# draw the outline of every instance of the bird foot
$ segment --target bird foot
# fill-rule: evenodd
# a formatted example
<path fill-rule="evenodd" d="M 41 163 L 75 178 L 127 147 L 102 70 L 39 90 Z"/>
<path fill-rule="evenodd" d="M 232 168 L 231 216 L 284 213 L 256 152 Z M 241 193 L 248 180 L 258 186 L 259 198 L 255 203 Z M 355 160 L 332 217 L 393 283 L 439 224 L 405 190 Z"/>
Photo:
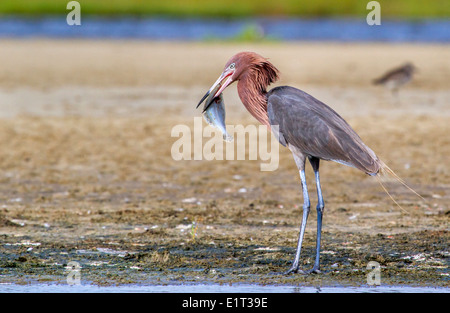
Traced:
<path fill-rule="evenodd" d="M 309 269 L 308 274 L 320 274 L 322 273 L 319 268 L 314 268 L 310 270 Z"/>
<path fill-rule="evenodd" d="M 305 275 L 314 274 L 318 274 L 322 273 L 319 268 L 314 268 L 310 270 L 302 270 L 297 267 L 292 266 L 289 270 L 284 273 L 286 275 L 288 275 L 292 273 L 296 273 Z"/>
<path fill-rule="evenodd" d="M 291 267 L 288 271 L 284 272 L 284 275 L 289 275 L 293 273 L 297 273 L 298 269 Z"/>

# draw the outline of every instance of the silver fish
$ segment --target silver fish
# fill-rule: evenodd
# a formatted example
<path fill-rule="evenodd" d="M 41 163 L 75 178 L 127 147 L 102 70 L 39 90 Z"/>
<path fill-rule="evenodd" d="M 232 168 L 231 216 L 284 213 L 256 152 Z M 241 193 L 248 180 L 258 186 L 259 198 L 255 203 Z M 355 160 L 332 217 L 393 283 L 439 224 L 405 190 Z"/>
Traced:
<path fill-rule="evenodd" d="M 221 131 L 223 135 L 223 139 L 228 142 L 233 141 L 233 137 L 227 132 L 225 122 L 225 116 L 224 99 L 222 94 L 216 97 L 214 95 L 220 87 L 220 83 L 210 94 L 210 95 L 206 100 L 203 113 L 203 116 L 206 122 L 210 125 L 217 128 Z"/>

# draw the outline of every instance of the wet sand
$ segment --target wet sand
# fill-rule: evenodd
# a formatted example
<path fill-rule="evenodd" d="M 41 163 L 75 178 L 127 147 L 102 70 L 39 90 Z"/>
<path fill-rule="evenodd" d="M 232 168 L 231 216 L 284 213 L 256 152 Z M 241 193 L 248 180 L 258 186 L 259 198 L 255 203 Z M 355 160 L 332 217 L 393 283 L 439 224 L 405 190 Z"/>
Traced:
<path fill-rule="evenodd" d="M 448 156 L 450 152 L 450 87 L 450 47 L 446 45 L 403 45 L 315 43 L 226 44 L 210 43 L 163 43 L 126 41 L 1 40 L 0 47 L 0 133 L 0 203 L 0 282 L 5 283 L 67 282 L 70 261 L 81 265 L 81 282 L 98 285 L 137 284 L 228 283 L 284 284 L 305 286 L 366 285 L 369 261 L 380 263 L 382 285 L 448 286 L 450 175 Z M 295 251 L 301 214 L 302 197 L 297 170 L 289 151 L 280 146 L 280 167 L 274 172 L 260 172 L 260 161 L 174 161 L 171 156 L 171 147 L 177 138 L 170 137 L 172 128 L 180 123 L 193 127 L 193 117 L 201 114 L 193 108 L 220 73 L 231 54 L 243 50 L 252 50 L 270 58 L 281 72 L 281 79 L 276 85 L 291 85 L 305 90 L 332 107 L 343 116 L 377 155 L 425 199 L 420 199 L 400 184 L 386 179 L 385 184 L 404 210 L 394 204 L 375 179 L 337 163 L 321 162 L 321 179 L 326 204 L 321 259 L 323 273 L 319 275 L 281 275 L 291 264 Z M 371 85 L 371 80 L 389 69 L 410 60 L 420 69 L 416 77 L 395 96 L 385 89 Z M 244 109 L 233 86 L 224 92 L 228 124 L 257 124 Z M 316 214 L 312 208 L 305 237 L 300 267 L 310 269 L 314 261 Z M 316 201 L 312 171 L 308 166 L 307 175 L 313 209 Z"/>

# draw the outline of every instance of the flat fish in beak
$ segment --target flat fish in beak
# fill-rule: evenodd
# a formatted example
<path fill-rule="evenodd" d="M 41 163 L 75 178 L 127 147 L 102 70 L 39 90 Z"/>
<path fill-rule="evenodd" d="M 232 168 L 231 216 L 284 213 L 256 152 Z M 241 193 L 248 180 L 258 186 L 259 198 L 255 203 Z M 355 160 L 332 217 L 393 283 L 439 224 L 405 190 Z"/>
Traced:
<path fill-rule="evenodd" d="M 223 139 L 228 142 L 233 141 L 233 137 L 227 132 L 225 122 L 225 112 L 223 95 L 221 94 L 214 98 L 214 95 L 220 87 L 220 83 L 210 94 L 205 103 L 203 114 L 204 120 L 210 125 L 217 128 L 221 131 L 223 135 Z"/>

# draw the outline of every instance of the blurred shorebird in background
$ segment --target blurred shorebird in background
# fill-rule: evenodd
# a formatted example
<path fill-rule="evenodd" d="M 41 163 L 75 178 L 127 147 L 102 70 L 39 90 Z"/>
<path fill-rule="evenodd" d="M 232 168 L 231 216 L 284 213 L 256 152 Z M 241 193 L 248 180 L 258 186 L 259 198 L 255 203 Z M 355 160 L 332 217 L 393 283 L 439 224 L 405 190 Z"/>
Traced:
<path fill-rule="evenodd" d="M 379 78 L 376 79 L 372 82 L 376 85 L 381 85 L 386 86 L 390 91 L 391 89 L 392 94 L 396 95 L 400 87 L 411 81 L 414 73 L 418 70 L 413 64 L 409 62 L 401 66 L 393 69 L 389 71 Z"/>

